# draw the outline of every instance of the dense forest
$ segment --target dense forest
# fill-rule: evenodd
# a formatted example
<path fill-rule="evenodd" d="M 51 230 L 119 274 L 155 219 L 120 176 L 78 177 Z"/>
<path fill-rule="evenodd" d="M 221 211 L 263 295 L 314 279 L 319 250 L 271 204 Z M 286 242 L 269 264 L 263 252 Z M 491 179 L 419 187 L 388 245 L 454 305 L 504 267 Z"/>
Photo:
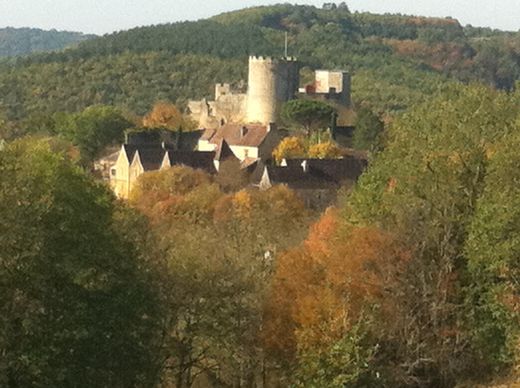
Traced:
<path fill-rule="evenodd" d="M 52 31 L 30 28 L 16 28 L 9 27 L 0 29 L 0 57 L 7 57 L 24 55 L 28 55 L 37 52 L 44 52 L 60 50 L 73 46 L 80 42 L 95 37 L 92 35 L 86 35 L 81 33 L 51 30 Z"/>
<path fill-rule="evenodd" d="M 393 112 L 405 110 L 453 82 L 467 82 L 478 81 L 505 90 L 511 90 L 520 76 L 520 40 L 517 34 L 481 28 L 463 27 L 454 19 L 437 19 L 397 15 L 378 15 L 362 13 L 350 13 L 347 6 L 329 10 L 308 6 L 279 5 L 247 9 L 217 16 L 212 19 L 138 28 L 88 40 L 66 51 L 5 60 L 0 64 L 0 117 L 22 128 L 27 126 L 23 121 L 33 116 L 49 115 L 60 111 L 75 112 L 94 104 L 109 104 L 140 115 L 144 114 L 158 100 L 167 100 L 182 106 L 188 99 L 212 96 L 214 82 L 238 83 L 246 78 L 248 54 L 280 56 L 283 52 L 285 31 L 289 33 L 289 54 L 299 58 L 305 70 L 320 68 L 343 68 L 353 73 L 353 98 L 356 103 L 367 103 L 379 112 Z"/>
<path fill-rule="evenodd" d="M 0 387 L 189 388 L 193 387 L 456 388 L 506 386 L 518 380 L 520 349 L 520 153 L 520 92 L 515 86 L 520 76 L 520 39 L 519 34 L 460 25 L 456 20 L 353 13 L 343 4 L 325 9 L 287 5 L 253 8 L 221 15 L 208 20 L 140 28 L 89 40 L 64 51 L 3 59 L 0 68 Z M 280 55 L 287 31 L 292 55 L 300 57 L 303 77 L 318 66 L 351 70 L 357 122 L 352 145 L 367 152 L 369 165 L 353 189 L 341 188 L 337 202 L 323 212 L 308 208 L 296 193 L 283 184 L 263 191 L 245 184 L 241 172 L 227 177 L 179 166 L 140 174 L 127 202 L 116 198 L 106 183 L 92 174 L 92 162 L 114 145 L 119 146 L 127 129 L 193 129 L 182 108 L 187 99 L 211 95 L 214 82 L 245 80 L 248 54 Z M 292 100 L 281 109 L 292 131 L 320 135 L 330 120 L 332 106 L 305 100 Z M 298 150 L 296 157 L 321 154 L 297 136 L 289 136 L 273 153 Z M 309 122 L 297 114 L 310 107 L 324 116 Z"/>

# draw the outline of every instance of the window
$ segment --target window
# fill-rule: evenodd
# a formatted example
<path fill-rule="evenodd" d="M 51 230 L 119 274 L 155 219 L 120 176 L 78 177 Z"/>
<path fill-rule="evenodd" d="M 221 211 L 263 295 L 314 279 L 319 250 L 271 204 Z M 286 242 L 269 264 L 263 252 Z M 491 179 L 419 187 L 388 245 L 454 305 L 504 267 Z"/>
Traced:
<path fill-rule="evenodd" d="M 115 168 L 112 168 L 111 171 L 111 176 L 116 176 L 117 172 Z"/>

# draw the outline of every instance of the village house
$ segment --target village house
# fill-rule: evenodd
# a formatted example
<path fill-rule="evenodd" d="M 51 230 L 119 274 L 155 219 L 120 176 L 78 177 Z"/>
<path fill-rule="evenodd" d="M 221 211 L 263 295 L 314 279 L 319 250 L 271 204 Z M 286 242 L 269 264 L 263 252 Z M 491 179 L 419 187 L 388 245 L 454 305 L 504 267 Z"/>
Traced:
<path fill-rule="evenodd" d="M 284 159 L 280 166 L 268 165 L 265 166 L 261 177 L 258 186 L 261 190 L 267 190 L 275 185 L 281 184 L 293 189 L 304 201 L 307 207 L 318 209 L 322 209 L 334 203 L 336 199 L 338 190 L 343 187 L 348 189 L 352 187 L 366 168 L 367 164 L 366 158 L 358 155 L 356 156 L 349 156 L 339 159 Z"/>
<path fill-rule="evenodd" d="M 260 160 L 268 160 L 272 158 L 273 151 L 285 135 L 285 132 L 277 129 L 276 125 L 272 124 L 265 125 L 261 124 L 238 124 L 228 123 L 217 129 L 206 129 L 198 141 L 198 151 L 217 151 L 222 141 L 224 140 L 238 159 L 248 165 Z"/>
<path fill-rule="evenodd" d="M 127 199 L 138 177 L 143 173 L 171 167 L 175 165 L 181 165 L 204 170 L 210 174 L 217 173 L 214 162 L 216 153 L 212 151 L 208 152 L 201 152 L 190 150 L 194 143 L 193 139 L 202 133 L 176 133 L 155 131 L 149 132 L 132 133 L 127 139 L 127 143 L 122 145 L 115 163 L 110 169 L 110 185 L 115 193 L 120 198 Z"/>

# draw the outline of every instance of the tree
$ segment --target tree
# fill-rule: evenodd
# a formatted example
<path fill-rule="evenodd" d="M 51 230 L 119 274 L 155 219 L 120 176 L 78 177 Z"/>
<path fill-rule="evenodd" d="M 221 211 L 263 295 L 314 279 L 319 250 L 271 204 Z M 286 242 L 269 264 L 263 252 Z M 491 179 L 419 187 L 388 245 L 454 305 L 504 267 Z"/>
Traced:
<path fill-rule="evenodd" d="M 519 177 L 517 166 L 519 159 L 517 150 L 520 143 L 518 135 L 514 134 L 497 147 L 495 152 L 490 155 L 490 161 L 485 182 L 485 189 L 477 204 L 475 217 L 472 221 L 466 245 L 466 253 L 468 260 L 468 275 L 471 280 L 467 286 L 466 302 L 468 319 L 475 324 L 471 328 L 471 342 L 478 355 L 478 366 L 484 372 L 491 373 L 513 367 L 517 351 L 516 347 L 520 334 L 520 266 L 517 258 L 520 251 L 518 242 L 519 230 L 517 221 L 519 216 L 518 205 L 520 201 L 520 192 L 516 183 Z"/>
<path fill-rule="evenodd" d="M 342 150 L 336 145 L 329 141 L 328 142 L 315 144 L 309 147 L 308 155 L 310 158 L 325 159 L 333 159 L 342 158 L 343 154 Z"/>
<path fill-rule="evenodd" d="M 278 145 L 273 152 L 273 156 L 276 162 L 279 163 L 285 158 L 300 158 L 305 157 L 306 153 L 306 145 L 301 137 L 292 136 L 283 139 Z"/>
<path fill-rule="evenodd" d="M 353 145 L 355 149 L 374 151 L 380 149 L 382 144 L 382 136 L 384 129 L 384 123 L 369 107 L 362 107 L 357 113 L 357 117 L 353 139 Z"/>
<path fill-rule="evenodd" d="M 469 229 L 485 186 L 489 160 L 502 142 L 518 130 L 517 116 L 514 108 L 518 103 L 518 97 L 496 92 L 481 86 L 457 86 L 397 119 L 389 129 L 388 142 L 348 200 L 344 209 L 346 220 L 354 225 L 377 225 L 384 230 L 406 237 L 405 242 L 412 253 L 406 270 L 399 278 L 392 293 L 397 296 L 395 319 L 378 322 L 382 341 L 387 344 L 381 348 L 381 366 L 400 365 L 396 370 L 386 368 L 387 377 L 393 379 L 393 385 L 450 386 L 468 379 L 482 379 L 493 374 L 489 361 L 498 359 L 505 354 L 505 340 L 499 335 L 488 340 L 495 344 L 484 347 L 487 353 L 482 359 L 482 350 L 475 346 L 475 333 L 488 334 L 490 326 L 485 327 L 470 314 L 472 299 L 467 297 L 466 290 L 478 289 L 478 283 L 468 278 L 468 258 L 465 253 Z M 484 307 L 480 312 L 487 314 L 486 323 L 497 317 Z M 484 292 L 483 299 L 491 295 Z"/>
<path fill-rule="evenodd" d="M 151 112 L 148 113 L 143 119 L 143 126 L 150 128 L 163 128 L 171 130 L 190 130 L 195 129 L 196 124 L 182 114 L 177 107 L 173 104 L 165 102 L 157 102 L 153 107 Z"/>
<path fill-rule="evenodd" d="M 250 181 L 249 178 L 249 174 L 247 170 L 242 168 L 241 161 L 235 158 L 230 158 L 219 163 L 219 168 L 218 173 L 215 179 L 216 181 L 224 192 L 234 192 L 239 190 L 248 185 Z"/>
<path fill-rule="evenodd" d="M 167 260 L 163 292 L 167 315 L 164 324 L 165 336 L 160 353 L 163 357 L 162 379 L 164 383 L 174 383 L 179 387 L 190 387 L 200 375 L 218 384 L 251 385 L 263 361 L 257 338 L 262 324 L 262 306 L 267 282 L 272 270 L 273 256 L 278 250 L 298 241 L 306 225 L 307 214 L 304 206 L 295 193 L 282 186 L 263 192 L 252 190 L 243 190 L 225 195 L 207 174 L 187 168 L 175 167 L 168 170 L 144 174 L 139 177 L 131 202 L 150 217 L 157 240 L 157 247 Z"/>
<path fill-rule="evenodd" d="M 300 100 L 291 100 L 284 105 L 281 114 L 283 119 L 294 125 L 302 127 L 308 133 L 313 130 L 326 128 L 335 109 L 322 101 L 298 99 Z"/>
<path fill-rule="evenodd" d="M 6 117 L 0 111 L 0 139 L 5 141 L 14 139 L 23 135 L 24 131 L 17 127 L 16 124 L 6 119 Z"/>
<path fill-rule="evenodd" d="M 71 141 L 79 148 L 81 155 L 82 163 L 86 165 L 90 164 L 108 145 L 119 144 L 124 140 L 124 131 L 132 126 L 131 122 L 127 120 L 120 110 L 112 106 L 92 106 L 77 114 L 59 114 L 55 115 L 55 132 Z"/>
<path fill-rule="evenodd" d="M 157 301 L 136 243 L 125 232 L 124 212 L 119 212 L 108 189 L 92 180 L 59 153 L 53 152 L 45 141 L 24 140 L 12 143 L 0 152 L 0 326 L 0 385 L 8 387 L 31 386 L 100 386 L 127 387 L 153 384 L 156 368 L 153 343 L 156 339 Z"/>
<path fill-rule="evenodd" d="M 308 238 L 302 245 L 279 256 L 266 311 L 264 338 L 269 353 L 280 360 L 291 363 L 295 358 L 298 366 L 297 378 L 303 386 L 321 386 L 342 387 L 347 384 L 355 386 L 363 379 L 376 378 L 372 365 L 377 349 L 376 343 L 369 339 L 372 306 L 378 303 L 381 307 L 380 315 L 388 317 L 392 314 L 393 307 L 387 291 L 390 287 L 392 276 L 400 272 L 408 260 L 409 254 L 400 241 L 393 236 L 375 228 L 357 227 L 344 231 L 336 211 L 329 209 L 311 229 Z"/>

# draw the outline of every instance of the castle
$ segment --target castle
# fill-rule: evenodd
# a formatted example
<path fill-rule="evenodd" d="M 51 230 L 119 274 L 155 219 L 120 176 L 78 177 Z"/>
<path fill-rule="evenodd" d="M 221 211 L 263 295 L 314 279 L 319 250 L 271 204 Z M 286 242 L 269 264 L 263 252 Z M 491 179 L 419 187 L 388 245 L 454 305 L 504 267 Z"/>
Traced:
<path fill-rule="evenodd" d="M 216 84 L 215 89 L 215 101 L 189 101 L 188 108 L 190 115 L 199 125 L 200 130 L 184 133 L 141 132 L 130 134 L 119 152 L 110 159 L 110 185 L 119 198 L 128 198 L 139 176 L 145 172 L 168 168 L 176 164 L 204 170 L 209 173 L 222 176 L 232 174 L 245 174 L 249 184 L 265 190 L 275 184 L 284 184 L 295 190 L 311 208 L 330 204 L 342 184 L 352 185 L 366 166 L 366 158 L 353 155 L 341 159 L 321 160 L 290 160 L 281 166 L 274 166 L 271 161 L 273 151 L 288 132 L 277 127 L 283 103 L 299 98 L 325 101 L 336 108 L 340 117 L 342 111 L 350 110 L 350 75 L 343 71 L 317 70 L 313 83 L 300 88 L 299 63 L 293 58 L 275 58 L 250 56 L 249 61 L 248 88 L 246 93 L 235 93 L 229 84 Z"/>
<path fill-rule="evenodd" d="M 286 57 L 282 58 L 261 57 L 251 56 L 249 60 L 248 81 L 247 93 L 235 93 L 229 84 L 216 84 L 214 101 L 204 100 L 188 102 L 188 111 L 194 121 L 198 123 L 201 128 L 217 128 L 227 123 L 256 123 L 264 125 L 278 122 L 282 105 L 286 102 L 296 98 L 307 98 L 318 99 L 331 102 L 338 108 L 348 108 L 350 104 L 350 75 L 344 71 L 317 70 L 315 74 L 315 82 L 300 89 L 299 64 L 295 58 Z"/>

